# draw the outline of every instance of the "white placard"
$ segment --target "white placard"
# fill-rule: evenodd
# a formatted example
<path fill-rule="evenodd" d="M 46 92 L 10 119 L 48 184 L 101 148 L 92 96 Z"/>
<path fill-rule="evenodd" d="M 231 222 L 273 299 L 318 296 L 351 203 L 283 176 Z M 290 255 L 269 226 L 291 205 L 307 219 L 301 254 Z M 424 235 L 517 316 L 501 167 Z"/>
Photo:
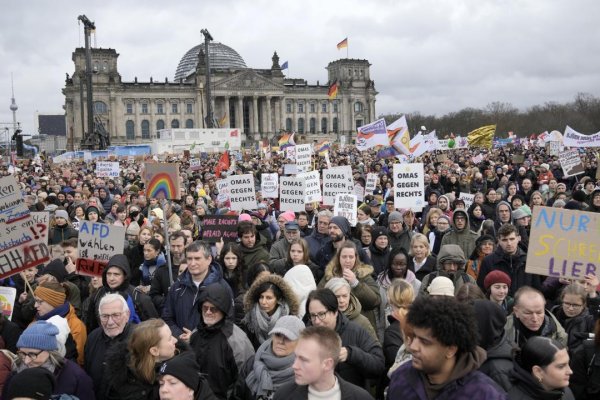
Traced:
<path fill-rule="evenodd" d="M 190 170 L 195 171 L 199 170 L 202 168 L 201 164 L 201 160 L 196 158 L 192 158 L 194 159 L 190 159 Z"/>
<path fill-rule="evenodd" d="M 296 164 L 286 164 L 283 166 L 284 170 L 284 174 L 287 175 L 296 175 L 297 173 L 297 168 Z"/>
<path fill-rule="evenodd" d="M 559 156 L 560 153 L 561 143 L 560 141 L 551 141 L 547 142 L 549 153 L 550 156 Z"/>
<path fill-rule="evenodd" d="M 261 190 L 263 198 L 278 198 L 279 190 L 279 175 L 276 173 L 266 173 L 268 174 L 263 173 L 261 176 Z"/>
<path fill-rule="evenodd" d="M 335 197 L 338 193 L 345 194 L 354 194 L 354 187 L 352 175 L 352 171 L 350 166 L 339 166 L 324 170 L 323 171 L 323 204 L 328 205 L 334 205 L 335 201 Z"/>
<path fill-rule="evenodd" d="M 318 171 L 312 171 L 307 173 L 299 174 L 298 177 L 304 181 L 304 187 L 305 203 L 317 202 L 321 202 L 322 196 L 320 181 L 320 176 Z"/>
<path fill-rule="evenodd" d="M 119 162 L 113 162 L 97 161 L 96 166 L 95 173 L 97 177 L 119 177 L 120 171 Z"/>
<path fill-rule="evenodd" d="M 216 184 L 218 192 L 217 198 L 217 202 L 222 203 L 226 203 L 229 199 L 229 184 L 227 179 L 221 179 L 216 181 Z"/>
<path fill-rule="evenodd" d="M 11 320 L 14 310 L 14 306 L 17 292 L 16 288 L 10 287 L 0 287 L 0 304 L 2 313 L 7 320 Z"/>
<path fill-rule="evenodd" d="M 466 193 L 462 192 L 460 192 L 459 197 L 459 199 L 463 200 L 465 204 L 466 209 L 468 210 L 471 205 L 473 204 L 475 195 L 473 194 Z"/>
<path fill-rule="evenodd" d="M 559 160 L 565 177 L 569 177 L 585 173 L 585 167 L 582 161 L 578 150 L 574 149 L 573 150 L 565 151 L 560 153 Z"/>
<path fill-rule="evenodd" d="M 232 175 L 228 177 L 230 209 L 235 211 L 250 210 L 256 209 L 257 205 L 254 178 L 252 174 L 246 174 L 242 175 Z"/>
<path fill-rule="evenodd" d="M 357 201 L 363 202 L 364 200 L 365 193 L 365 189 L 362 185 L 358 184 L 355 184 L 354 191 L 357 198 Z"/>
<path fill-rule="evenodd" d="M 312 155 L 313 152 L 311 144 L 305 144 L 301 145 L 296 145 L 296 164 L 298 173 L 306 172 L 310 171 L 311 167 Z"/>
<path fill-rule="evenodd" d="M 292 211 L 297 212 L 305 210 L 304 191 L 304 180 L 294 176 L 292 177 L 280 176 L 280 211 Z"/>
<path fill-rule="evenodd" d="M 335 199 L 334 212 L 333 211 L 334 216 L 341 216 L 346 218 L 349 222 L 352 227 L 356 226 L 357 222 L 357 199 L 356 195 L 350 194 L 337 194 Z"/>
<path fill-rule="evenodd" d="M 296 146 L 289 146 L 285 148 L 286 159 L 288 159 L 294 161 L 296 160 Z"/>
<path fill-rule="evenodd" d="M 365 190 L 365 195 L 372 195 L 376 187 L 378 176 L 376 173 L 368 173 L 367 176 Z"/>
<path fill-rule="evenodd" d="M 125 234 L 125 227 L 109 225 L 103 223 L 87 221 L 81 221 L 78 238 L 78 257 L 76 265 L 79 274 L 93 276 L 102 276 L 103 270 L 107 265 L 110 257 L 116 254 L 123 254 Z"/>
<path fill-rule="evenodd" d="M 413 164 L 394 164 L 393 168 L 394 180 L 393 178 L 394 188 L 394 203 L 396 209 L 410 209 L 416 212 L 420 212 L 425 204 L 424 194 L 425 190 L 424 185 L 424 168 L 422 163 L 415 163 Z"/>

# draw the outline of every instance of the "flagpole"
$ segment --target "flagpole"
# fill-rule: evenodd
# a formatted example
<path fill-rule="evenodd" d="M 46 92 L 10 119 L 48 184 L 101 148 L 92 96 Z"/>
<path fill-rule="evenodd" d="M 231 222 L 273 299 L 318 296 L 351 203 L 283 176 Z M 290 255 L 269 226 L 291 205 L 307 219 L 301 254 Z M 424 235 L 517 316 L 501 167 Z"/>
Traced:
<path fill-rule="evenodd" d="M 348 38 L 346 38 L 347 42 L 346 46 L 347 52 L 347 57 L 345 58 L 349 59 L 349 43 Z"/>

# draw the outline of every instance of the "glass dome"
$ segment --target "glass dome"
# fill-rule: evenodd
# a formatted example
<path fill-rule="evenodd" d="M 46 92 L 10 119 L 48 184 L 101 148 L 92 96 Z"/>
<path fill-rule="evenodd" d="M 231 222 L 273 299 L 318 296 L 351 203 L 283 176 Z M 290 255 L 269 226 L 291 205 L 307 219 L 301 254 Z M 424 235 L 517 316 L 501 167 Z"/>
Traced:
<path fill-rule="evenodd" d="M 244 60 L 235 50 L 228 46 L 217 42 L 209 42 L 209 51 L 211 67 L 213 69 L 243 69 L 247 68 Z M 185 53 L 185 54 L 180 61 L 174 77 L 175 81 L 184 80 L 191 74 L 195 72 L 198 62 L 198 55 L 200 50 L 204 48 L 204 44 L 201 44 L 194 47 Z"/>

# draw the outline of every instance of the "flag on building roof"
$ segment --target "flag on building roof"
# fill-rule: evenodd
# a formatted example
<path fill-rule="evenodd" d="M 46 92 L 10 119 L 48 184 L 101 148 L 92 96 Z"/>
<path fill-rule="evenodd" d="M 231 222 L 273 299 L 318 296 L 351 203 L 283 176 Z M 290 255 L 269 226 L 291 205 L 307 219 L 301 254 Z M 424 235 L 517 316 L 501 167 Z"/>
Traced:
<path fill-rule="evenodd" d="M 410 147 L 411 141 L 406 118 L 403 114 L 403 116 L 395 121 L 387 127 L 387 135 L 389 139 L 389 145 L 396 150 L 401 154 L 410 155 Z"/>
<path fill-rule="evenodd" d="M 294 135 L 294 133 L 287 133 L 282 135 L 278 142 L 280 150 L 282 150 L 290 146 L 295 146 Z"/>
<path fill-rule="evenodd" d="M 337 80 L 330 85 L 330 86 L 328 90 L 328 94 L 329 100 L 331 100 L 336 99 L 338 91 L 338 85 Z"/>
<path fill-rule="evenodd" d="M 331 142 L 328 140 L 324 140 L 320 142 L 315 146 L 316 153 L 321 156 L 324 156 L 326 152 L 330 151 L 331 146 Z"/>
<path fill-rule="evenodd" d="M 288 69 L 288 61 L 286 61 L 282 64 L 281 69 L 282 70 Z"/>
<path fill-rule="evenodd" d="M 467 134 L 467 138 L 469 146 L 474 147 L 482 147 L 491 148 L 496 129 L 496 125 L 486 125 L 488 126 L 483 126 L 472 131 Z"/>
<path fill-rule="evenodd" d="M 339 50 L 343 48 L 347 48 L 348 46 L 348 39 L 347 37 L 342 40 L 342 41 L 337 44 L 337 49 Z"/>

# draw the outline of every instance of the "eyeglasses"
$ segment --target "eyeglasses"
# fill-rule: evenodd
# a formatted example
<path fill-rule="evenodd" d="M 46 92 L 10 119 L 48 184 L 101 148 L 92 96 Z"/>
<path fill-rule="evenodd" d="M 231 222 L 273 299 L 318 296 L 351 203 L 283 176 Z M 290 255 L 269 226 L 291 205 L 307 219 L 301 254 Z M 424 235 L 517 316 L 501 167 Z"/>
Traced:
<path fill-rule="evenodd" d="M 26 353 L 28 352 L 18 351 L 17 350 L 17 355 L 23 360 L 26 358 L 28 358 L 33 361 L 35 361 L 37 357 L 38 356 L 44 351 L 42 350 L 36 353 L 32 352 Z"/>
<path fill-rule="evenodd" d="M 219 312 L 219 310 L 217 307 L 213 306 L 209 306 L 203 305 L 202 307 L 202 311 L 203 313 L 207 313 L 210 312 L 211 314 L 215 314 Z"/>
<path fill-rule="evenodd" d="M 121 312 L 120 313 L 106 314 L 100 314 L 100 317 L 101 321 L 106 322 L 110 319 L 116 320 L 120 319 L 123 315 L 123 313 Z"/>
<path fill-rule="evenodd" d="M 583 307 L 583 304 L 577 304 L 564 302 L 562 303 L 565 308 L 579 309 L 579 308 Z"/>
<path fill-rule="evenodd" d="M 314 320 L 318 319 L 322 321 L 324 320 L 327 314 L 327 311 L 321 311 L 323 312 L 313 313 L 309 314 L 310 316 L 311 321 L 316 321 Z"/>

